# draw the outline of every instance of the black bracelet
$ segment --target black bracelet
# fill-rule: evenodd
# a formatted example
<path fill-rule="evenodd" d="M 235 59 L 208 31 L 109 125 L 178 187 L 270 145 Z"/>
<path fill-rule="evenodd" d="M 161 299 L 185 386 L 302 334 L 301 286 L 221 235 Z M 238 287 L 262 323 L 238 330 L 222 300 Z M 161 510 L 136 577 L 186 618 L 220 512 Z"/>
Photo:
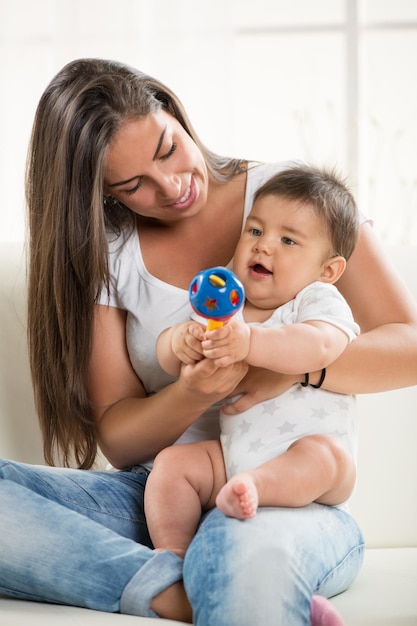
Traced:
<path fill-rule="evenodd" d="M 320 380 L 319 380 L 318 384 L 310 384 L 310 386 L 316 389 L 319 389 L 322 385 L 325 379 L 326 373 L 326 368 L 323 368 L 321 374 Z"/>
<path fill-rule="evenodd" d="M 321 374 L 318 384 L 316 384 L 309 383 L 309 373 L 305 373 L 305 377 L 304 382 L 300 383 L 302 387 L 306 387 L 310 384 L 310 386 L 316 389 L 320 388 L 322 385 L 325 379 L 326 373 L 326 368 L 323 368 Z"/>

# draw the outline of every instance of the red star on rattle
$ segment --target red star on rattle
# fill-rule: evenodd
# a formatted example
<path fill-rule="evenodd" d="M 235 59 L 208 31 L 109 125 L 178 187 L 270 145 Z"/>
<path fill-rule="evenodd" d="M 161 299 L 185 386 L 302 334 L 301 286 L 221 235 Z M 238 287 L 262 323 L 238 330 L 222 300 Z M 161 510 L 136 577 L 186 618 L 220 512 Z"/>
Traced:
<path fill-rule="evenodd" d="M 217 303 L 217 299 L 212 299 L 208 297 L 207 297 L 205 303 L 204 301 L 203 306 L 207 308 L 209 312 L 213 311 L 213 309 L 217 309 L 218 308 Z"/>

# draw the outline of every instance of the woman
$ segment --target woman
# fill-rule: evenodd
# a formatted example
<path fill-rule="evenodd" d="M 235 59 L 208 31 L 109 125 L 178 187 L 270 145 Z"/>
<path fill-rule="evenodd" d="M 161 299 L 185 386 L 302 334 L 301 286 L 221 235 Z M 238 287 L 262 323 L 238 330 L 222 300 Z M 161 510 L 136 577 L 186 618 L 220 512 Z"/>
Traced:
<path fill-rule="evenodd" d="M 67 465 L 73 457 L 81 469 L 92 467 L 98 444 L 114 467 L 128 471 L 99 473 L 55 468 L 33 468 L 5 461 L 0 468 L 1 482 L 0 534 L 2 545 L 0 589 L 10 595 L 140 615 L 161 615 L 190 621 L 191 617 L 180 581 L 182 574 L 196 625 L 310 624 L 310 601 L 314 592 L 329 597 L 348 588 L 361 566 L 363 541 L 356 523 L 346 512 L 313 503 L 301 509 L 264 509 L 248 523 L 225 517 L 215 509 L 206 516 L 183 562 L 170 552 L 155 553 L 142 546 L 150 545 L 143 513 L 143 492 L 152 457 L 168 444 L 214 437 L 216 422 L 199 422 L 200 413 L 236 390 L 244 395 L 228 411 L 238 411 L 304 380 L 304 375 L 280 378 L 262 371 L 247 372 L 241 363 L 218 371 L 207 361 L 183 368 L 177 381 L 165 376 L 156 363 L 155 340 L 162 329 L 189 317 L 187 287 L 193 275 L 203 267 L 229 264 L 255 189 L 281 165 L 263 166 L 217 156 L 201 145 L 175 95 L 156 80 L 116 63 L 96 60 L 70 62 L 51 82 L 38 105 L 28 163 L 27 186 L 30 234 L 29 327 L 31 369 L 44 438 L 46 460 L 52 464 L 57 450 Z M 387 263 L 368 223 L 362 224 L 359 242 L 339 285 L 362 329 L 362 334 L 329 369 L 323 386 L 344 393 L 378 391 L 417 383 L 417 311 L 411 297 Z M 310 381 L 317 384 L 320 373 L 310 373 Z"/>

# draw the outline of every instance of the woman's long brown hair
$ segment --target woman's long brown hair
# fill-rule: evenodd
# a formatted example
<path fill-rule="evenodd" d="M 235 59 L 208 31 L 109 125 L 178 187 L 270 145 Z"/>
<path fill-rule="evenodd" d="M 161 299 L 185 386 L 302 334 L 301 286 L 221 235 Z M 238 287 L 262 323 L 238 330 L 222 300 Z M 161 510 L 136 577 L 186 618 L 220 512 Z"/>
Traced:
<path fill-rule="evenodd" d="M 107 235 L 109 230 L 117 235 L 129 224 L 133 227 L 134 216 L 125 206 L 104 202 L 103 175 L 107 148 L 115 133 L 125 121 L 140 118 L 163 108 L 176 117 L 202 151 L 210 174 L 216 180 L 224 182 L 242 170 L 242 161 L 217 156 L 203 146 L 191 126 L 179 99 L 160 82 L 138 71 L 116 62 L 93 59 L 82 59 L 70 63 L 61 70 L 45 90 L 37 108 L 28 155 L 26 178 L 29 236 L 28 333 L 30 365 L 36 404 L 43 436 L 45 461 L 52 465 L 59 459 L 60 464 L 91 468 L 97 455 L 96 433 L 88 396 L 87 381 L 92 339 L 94 303 L 102 289 L 109 285 Z"/>

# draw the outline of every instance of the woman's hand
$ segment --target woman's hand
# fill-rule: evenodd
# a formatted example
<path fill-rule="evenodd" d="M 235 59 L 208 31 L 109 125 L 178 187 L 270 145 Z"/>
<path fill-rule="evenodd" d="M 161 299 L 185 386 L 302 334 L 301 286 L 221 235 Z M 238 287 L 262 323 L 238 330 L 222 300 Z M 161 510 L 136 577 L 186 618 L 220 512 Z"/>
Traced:
<path fill-rule="evenodd" d="M 121 468 L 144 462 L 152 458 L 163 448 L 174 443 L 195 420 L 212 404 L 230 395 L 246 374 L 248 369 L 246 363 L 237 363 L 229 367 L 218 369 L 213 362 L 205 359 L 195 364 L 183 365 L 178 379 L 158 392 L 148 396 L 132 366 L 126 346 L 126 313 L 116 308 L 97 305 L 95 309 L 95 320 L 93 346 L 90 362 L 89 397 L 97 428 L 97 436 L 101 450 L 114 467 Z"/>
<path fill-rule="evenodd" d="M 298 375 L 286 375 L 259 368 L 251 367 L 245 377 L 237 386 L 233 392 L 233 397 L 241 394 L 238 399 L 229 404 L 222 406 L 222 412 L 228 415 L 234 415 L 242 412 L 263 401 L 268 400 L 281 394 L 287 390 L 293 385 L 301 382 L 301 377 Z"/>
<path fill-rule="evenodd" d="M 186 385 L 188 391 L 199 397 L 204 404 L 211 404 L 231 395 L 248 372 L 248 366 L 243 360 L 225 367 L 217 367 L 212 359 L 204 359 L 194 364 L 182 365 L 179 381 Z"/>

